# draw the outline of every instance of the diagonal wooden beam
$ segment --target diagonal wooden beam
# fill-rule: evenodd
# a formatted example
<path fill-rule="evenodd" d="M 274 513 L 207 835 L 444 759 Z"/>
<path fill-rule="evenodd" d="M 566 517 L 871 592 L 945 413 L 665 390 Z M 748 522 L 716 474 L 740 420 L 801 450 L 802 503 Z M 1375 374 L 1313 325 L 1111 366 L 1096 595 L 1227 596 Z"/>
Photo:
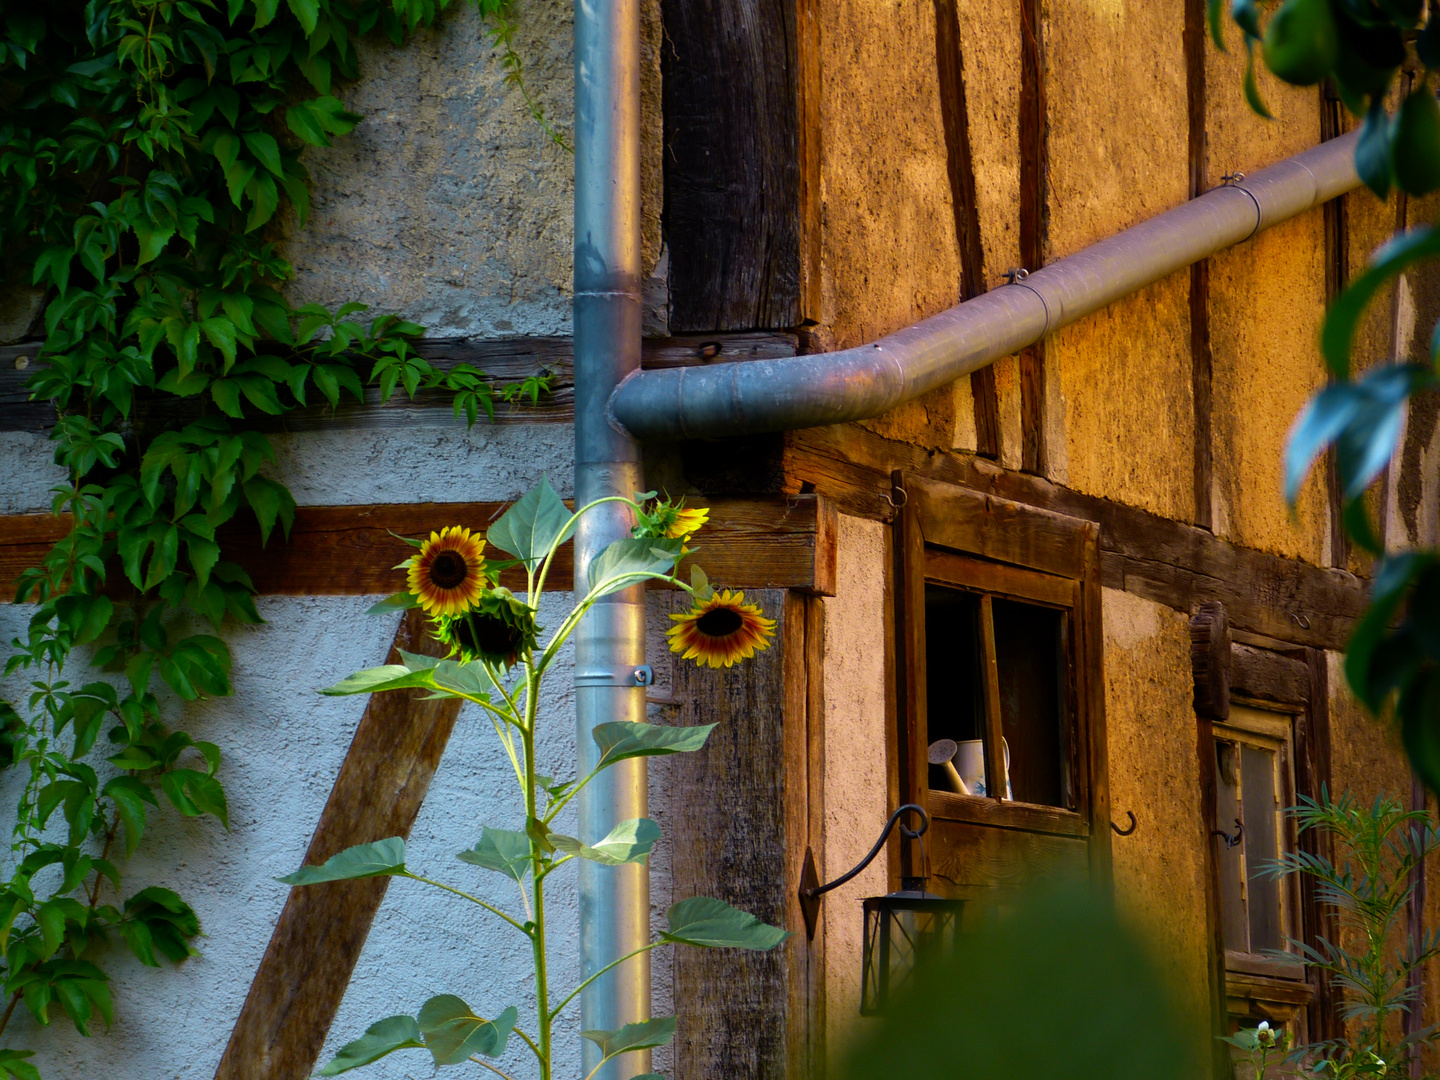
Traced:
<path fill-rule="evenodd" d="M 388 884 L 388 876 L 292 889 L 272 936 L 215 1075 L 215 1080 L 302 1080 L 312 1072 Z M 460 710 L 458 700 L 425 700 L 420 691 L 399 691 L 371 697 L 307 850 L 305 864 L 320 863 L 348 846 L 409 834 Z M 400 663 L 398 649 L 438 656 L 441 647 L 427 635 L 422 614 L 412 610 L 403 616 L 387 662 Z"/>

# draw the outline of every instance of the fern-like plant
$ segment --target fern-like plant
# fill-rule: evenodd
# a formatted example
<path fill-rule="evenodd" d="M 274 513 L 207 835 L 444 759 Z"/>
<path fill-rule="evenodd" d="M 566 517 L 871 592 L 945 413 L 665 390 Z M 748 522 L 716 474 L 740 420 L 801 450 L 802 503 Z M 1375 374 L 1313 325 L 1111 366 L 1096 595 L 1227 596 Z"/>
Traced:
<path fill-rule="evenodd" d="M 1334 860 L 1313 852 L 1291 851 L 1262 869 L 1273 876 L 1300 875 L 1312 880 L 1316 901 L 1334 914 L 1335 940 L 1319 935 L 1313 944 L 1292 940 L 1290 944 L 1303 962 L 1326 973 L 1340 993 L 1340 1012 L 1348 1030 L 1344 1037 L 1297 1046 L 1290 1057 L 1315 1077 L 1407 1075 L 1410 1060 L 1437 1035 L 1433 1027 L 1402 1034 L 1400 1020 L 1414 1006 L 1416 995 L 1411 976 L 1440 951 L 1440 936 L 1433 927 L 1413 935 L 1404 918 L 1414 886 L 1414 873 L 1440 845 L 1440 836 L 1426 812 L 1406 809 L 1398 800 L 1383 794 L 1367 807 L 1348 792 L 1332 799 L 1323 785 L 1318 799 L 1306 797 L 1288 811 L 1301 831 L 1324 831 L 1334 845 Z M 1276 954 L 1294 961 L 1293 954 Z"/>

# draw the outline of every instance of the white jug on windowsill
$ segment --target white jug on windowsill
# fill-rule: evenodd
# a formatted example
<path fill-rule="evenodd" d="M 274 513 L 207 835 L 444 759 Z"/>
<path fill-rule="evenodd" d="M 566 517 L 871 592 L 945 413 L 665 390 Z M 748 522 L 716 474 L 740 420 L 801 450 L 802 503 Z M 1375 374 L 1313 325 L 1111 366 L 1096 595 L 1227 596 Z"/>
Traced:
<path fill-rule="evenodd" d="M 984 744 L 981 739 L 959 741 L 953 761 L 962 781 L 972 794 L 983 797 L 988 795 L 985 779 Z M 1007 741 L 1002 736 L 1002 745 L 1005 769 L 1005 800 L 1013 800 L 1013 794 L 1009 778 L 1010 754 Z"/>

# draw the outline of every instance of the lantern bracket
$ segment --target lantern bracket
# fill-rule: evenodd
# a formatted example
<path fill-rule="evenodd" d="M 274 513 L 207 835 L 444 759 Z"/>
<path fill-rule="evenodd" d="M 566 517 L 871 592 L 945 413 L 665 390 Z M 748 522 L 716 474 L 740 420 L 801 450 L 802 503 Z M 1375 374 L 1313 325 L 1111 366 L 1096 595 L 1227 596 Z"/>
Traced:
<path fill-rule="evenodd" d="M 929 829 L 930 819 L 925 810 L 917 804 L 903 804 L 891 814 L 874 846 L 861 862 L 846 873 L 826 884 L 820 884 L 812 850 L 807 847 L 798 893 L 800 905 L 809 939 L 813 940 L 818 920 L 821 895 L 846 883 L 863 871 L 879 854 L 902 815 L 911 812 L 919 816 L 919 829 L 912 829 L 901 823 L 899 827 L 902 836 L 908 839 L 919 839 Z M 912 887 L 910 878 L 905 880 L 906 888 Z M 922 841 L 922 867 L 924 858 Z"/>

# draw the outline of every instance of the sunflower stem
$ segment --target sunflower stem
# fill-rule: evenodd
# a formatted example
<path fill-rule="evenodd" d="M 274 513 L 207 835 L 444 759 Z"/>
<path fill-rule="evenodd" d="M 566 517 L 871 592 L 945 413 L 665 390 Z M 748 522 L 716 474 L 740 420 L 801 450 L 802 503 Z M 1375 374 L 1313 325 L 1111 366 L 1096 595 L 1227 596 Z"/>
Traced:
<path fill-rule="evenodd" d="M 533 928 L 531 936 L 536 982 L 537 1034 L 537 1055 L 540 1071 L 540 1080 L 551 1080 L 551 1011 L 549 998 L 544 895 L 546 853 L 536 836 L 530 837 L 533 908 Z M 540 674 L 533 662 L 533 651 L 527 650 L 523 660 L 525 672 L 525 722 L 522 728 L 522 746 L 525 765 L 523 783 L 527 821 L 537 821 L 536 804 L 535 722 L 538 705 Z"/>

